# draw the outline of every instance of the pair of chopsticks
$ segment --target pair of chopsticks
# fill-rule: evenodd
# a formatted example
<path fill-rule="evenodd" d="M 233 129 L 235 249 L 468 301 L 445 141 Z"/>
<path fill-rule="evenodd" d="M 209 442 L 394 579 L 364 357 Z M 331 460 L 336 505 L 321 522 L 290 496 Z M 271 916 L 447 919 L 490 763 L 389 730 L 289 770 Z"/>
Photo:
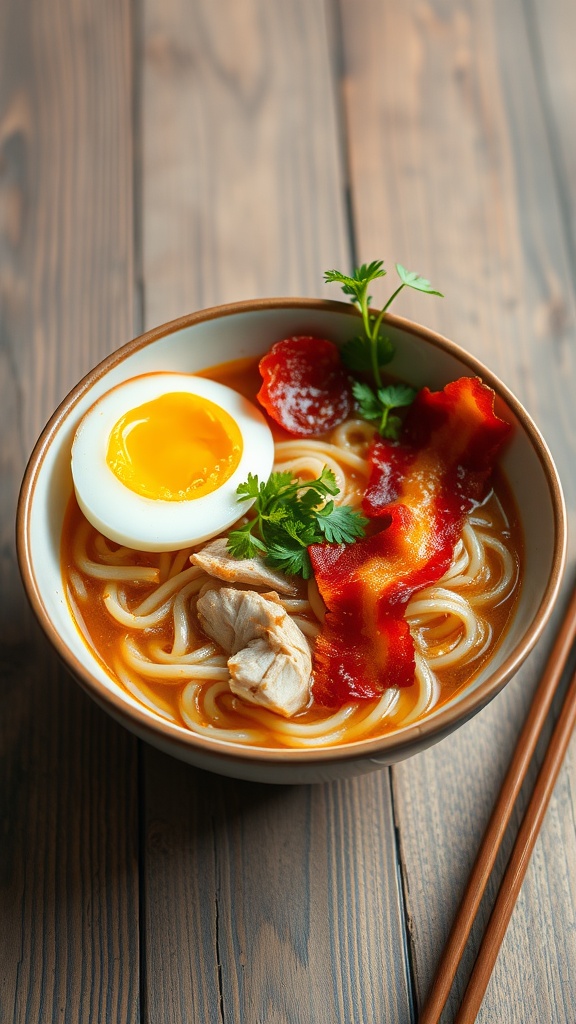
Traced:
<path fill-rule="evenodd" d="M 437 1024 L 449 994 L 479 906 L 502 840 L 576 637 L 576 593 L 575 589 L 534 697 L 511 762 L 486 830 L 432 986 L 419 1019 L 419 1024 Z M 528 866 L 529 861 L 576 721 L 576 673 L 570 684 L 513 848 L 455 1023 L 470 1024 L 475 1021 Z"/>

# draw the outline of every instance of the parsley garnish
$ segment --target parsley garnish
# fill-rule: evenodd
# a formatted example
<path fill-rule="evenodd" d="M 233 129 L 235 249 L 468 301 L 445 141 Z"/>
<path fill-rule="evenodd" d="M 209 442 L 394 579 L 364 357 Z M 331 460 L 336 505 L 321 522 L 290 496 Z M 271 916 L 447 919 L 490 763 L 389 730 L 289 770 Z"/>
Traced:
<path fill-rule="evenodd" d="M 381 436 L 392 439 L 398 439 L 402 422 L 399 416 L 391 414 L 392 410 L 410 405 L 416 396 L 417 390 L 403 384 L 391 385 L 378 389 L 375 393 L 366 383 L 355 381 L 352 386 L 352 390 L 357 403 L 360 416 L 369 421 L 374 421 L 378 424 L 377 428 Z"/>
<path fill-rule="evenodd" d="M 359 511 L 345 505 L 337 506 L 332 499 L 339 493 L 334 473 L 325 466 L 319 478 L 311 481 L 302 481 L 288 472 L 273 472 L 267 482 L 260 482 L 256 475 L 249 474 L 247 481 L 237 487 L 238 501 L 254 500 L 255 517 L 229 534 L 227 548 L 234 557 L 241 559 L 263 555 L 267 564 L 290 575 L 302 575 L 305 580 L 311 577 L 312 569 L 307 549 L 310 544 L 327 542 L 336 544 L 351 543 L 363 536 L 367 521 Z"/>
<path fill-rule="evenodd" d="M 356 267 L 351 277 L 333 269 L 325 273 L 325 281 L 339 283 L 343 291 L 360 310 L 364 329 L 364 336 L 358 336 L 345 343 L 341 351 L 343 362 L 352 372 L 371 372 L 376 386 L 375 391 L 367 385 L 357 382 L 352 387 L 358 403 L 360 415 L 369 420 L 379 422 L 378 430 L 384 437 L 397 438 L 401 422 L 398 416 L 390 415 L 392 409 L 411 404 L 416 394 L 415 390 L 402 385 L 383 387 L 381 368 L 391 360 L 394 354 L 394 345 L 381 331 L 385 313 L 403 288 L 409 287 L 422 292 L 442 297 L 442 293 L 435 291 L 429 281 L 414 272 L 408 271 L 400 264 L 395 265 L 401 282 L 378 314 L 370 313 L 371 296 L 367 293 L 371 282 L 386 275 L 382 260 Z"/>

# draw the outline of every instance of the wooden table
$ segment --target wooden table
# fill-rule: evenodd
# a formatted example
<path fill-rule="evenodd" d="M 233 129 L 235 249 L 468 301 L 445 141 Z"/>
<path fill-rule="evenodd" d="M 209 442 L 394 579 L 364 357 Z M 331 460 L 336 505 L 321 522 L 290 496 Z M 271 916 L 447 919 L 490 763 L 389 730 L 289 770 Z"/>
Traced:
<path fill-rule="evenodd" d="M 538 422 L 558 462 L 573 526 L 575 502 L 576 300 L 576 5 L 570 0 L 232 0 L 0 0 L 0 443 L 2 452 L 0 582 L 2 620 L 0 1022 L 93 1024 L 407 1022 L 417 1017 L 551 638 L 550 631 L 518 676 L 490 706 L 449 740 L 407 762 L 356 781 L 305 788 L 256 786 L 202 774 L 139 742 L 99 711 L 59 666 L 26 607 L 13 549 L 13 516 L 25 461 L 44 422 L 72 385 L 101 358 L 144 329 L 204 306 L 239 298 L 291 294 L 340 297 L 323 283 L 323 270 L 378 258 L 416 268 L 446 294 L 444 301 L 405 293 L 395 310 L 442 331 L 491 365 L 523 401 Z M 572 745 L 480 1014 L 481 1022 L 574 1022 L 576 1015 L 576 748 Z M 479 939 L 476 932 L 459 980 L 460 991 Z"/>

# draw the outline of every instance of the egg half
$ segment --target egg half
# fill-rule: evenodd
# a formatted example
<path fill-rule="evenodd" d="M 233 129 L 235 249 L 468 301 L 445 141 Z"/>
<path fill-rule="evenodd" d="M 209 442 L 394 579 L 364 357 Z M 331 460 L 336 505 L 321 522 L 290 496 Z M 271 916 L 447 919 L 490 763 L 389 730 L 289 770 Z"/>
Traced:
<path fill-rule="evenodd" d="M 271 472 L 274 458 L 273 436 L 263 416 L 253 404 L 232 389 L 205 378 L 176 373 L 152 373 L 130 379 L 110 390 L 89 409 L 77 428 L 72 447 L 72 474 L 77 501 L 86 517 L 103 535 L 120 544 L 147 551 L 173 550 L 203 542 L 229 528 L 250 506 L 249 502 L 238 503 L 236 489 L 251 473 L 266 481 Z"/>

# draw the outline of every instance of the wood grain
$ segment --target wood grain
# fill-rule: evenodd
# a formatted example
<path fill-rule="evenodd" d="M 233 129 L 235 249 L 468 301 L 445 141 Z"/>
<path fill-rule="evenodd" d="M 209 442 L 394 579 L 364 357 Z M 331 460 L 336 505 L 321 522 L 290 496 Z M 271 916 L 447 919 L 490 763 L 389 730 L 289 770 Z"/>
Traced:
<path fill-rule="evenodd" d="M 396 870 L 387 772 L 349 783 L 310 787 L 276 787 L 231 781 L 204 774 L 149 750 L 147 757 L 146 809 L 146 928 L 147 938 L 145 1021 L 201 1020 L 299 1022 L 306 1019 L 325 1024 L 335 1021 L 408 1021 L 406 968 L 403 959 L 401 924 L 394 889 Z"/>
<path fill-rule="evenodd" d="M 26 459 L 41 427 L 66 392 L 89 367 L 132 333 L 132 179 L 129 5 L 119 0 L 100 3 L 35 0 L 0 4 L 0 442 L 2 478 L 0 489 L 0 623 L 2 698 L 0 725 L 1 902 L 0 959 L 0 1020 L 8 1022 L 130 1022 L 138 1019 L 138 897 L 136 743 L 95 708 L 59 667 L 28 613 L 17 572 L 13 538 L 16 498 Z"/>
<path fill-rule="evenodd" d="M 542 100 L 542 69 L 535 65 L 535 50 L 522 4 L 435 2 L 388 5 L 343 1 L 346 101 L 352 172 L 352 197 L 361 260 L 387 255 L 428 275 L 448 298 L 423 307 L 422 296 L 407 296 L 403 310 L 445 332 L 490 364 L 523 400 L 541 426 L 557 459 L 573 520 L 574 499 L 574 288 L 557 176 L 563 172 L 551 153 Z M 392 770 L 416 981 L 420 1000 L 426 991 L 545 653 L 545 642 L 516 679 L 493 704 L 449 741 Z M 478 1020 L 570 1020 L 576 994 L 565 965 L 575 959 L 574 804 L 569 792 L 575 769 L 570 761 L 562 777 Z M 561 8 L 551 4 L 541 16 L 564 28 Z M 554 63 L 554 74 L 562 81 L 572 73 L 567 64 Z M 562 178 L 563 195 L 573 195 L 573 185 Z M 445 1019 L 453 1019 L 456 1002 L 452 1000 Z M 470 969 L 476 936 L 463 970 Z"/>
<path fill-rule="evenodd" d="M 184 3 L 180 0 L 144 2 L 143 55 L 143 257 L 147 324 L 152 326 L 192 310 L 224 301 L 278 294 L 317 295 L 323 291 L 322 272 L 335 258 L 347 258 L 344 164 L 334 83 L 334 52 L 328 2 L 295 0 L 288 4 L 271 5 L 259 0 Z"/>
<path fill-rule="evenodd" d="M 402 955 L 403 927 L 395 867 L 395 846 L 388 772 L 354 783 L 306 789 L 261 787 L 212 778 L 146 751 L 146 1021 L 181 1021 L 184 1009 L 197 1020 L 296 1022 L 409 1020 L 408 983 Z M 146 1 L 144 23 L 142 163 L 144 293 L 147 326 L 205 304 L 264 294 L 321 294 L 322 269 L 349 264 L 344 182 L 345 171 L 337 113 L 337 96 L 329 6 L 318 0 L 271 6 L 263 1 L 186 4 Z M 158 851 L 156 830 L 169 837 Z"/>
<path fill-rule="evenodd" d="M 525 4 L 527 29 L 548 137 L 551 160 L 556 180 L 556 189 L 560 206 L 567 250 L 571 264 L 573 278 L 576 273 L 576 201 L 574 185 L 576 178 L 576 137 L 572 129 L 574 96 L 576 92 L 576 67 L 572 58 L 571 41 L 576 23 L 576 13 L 572 0 L 555 0 L 550 9 L 527 0 Z"/>
<path fill-rule="evenodd" d="M 321 284 L 323 269 L 382 256 L 415 267 L 446 293 L 445 301 L 404 294 L 397 310 L 438 328 L 490 363 L 526 404 L 541 426 L 558 463 L 575 527 L 575 161 L 573 112 L 576 9 L 569 1 L 409 0 L 400 5 L 368 0 L 293 0 L 281 5 L 258 0 L 0 0 L 0 675 L 4 700 L 0 725 L 0 1021 L 173 1024 L 185 1021 L 408 1023 L 412 1018 L 402 898 L 404 894 L 412 967 L 420 1001 L 430 978 L 545 654 L 546 642 L 500 698 L 449 741 L 392 770 L 347 783 L 308 788 L 255 786 L 208 776 L 140 745 L 97 710 L 57 665 L 27 610 L 12 548 L 18 484 L 35 438 L 60 398 L 94 363 L 139 330 L 210 303 L 267 294 L 340 295 Z M 572 1022 L 576 1003 L 575 744 L 571 747 L 478 1020 Z M 479 940 L 476 932 L 458 984 L 460 992 Z M 397 837 L 401 844 L 403 895 L 397 877 Z"/>

